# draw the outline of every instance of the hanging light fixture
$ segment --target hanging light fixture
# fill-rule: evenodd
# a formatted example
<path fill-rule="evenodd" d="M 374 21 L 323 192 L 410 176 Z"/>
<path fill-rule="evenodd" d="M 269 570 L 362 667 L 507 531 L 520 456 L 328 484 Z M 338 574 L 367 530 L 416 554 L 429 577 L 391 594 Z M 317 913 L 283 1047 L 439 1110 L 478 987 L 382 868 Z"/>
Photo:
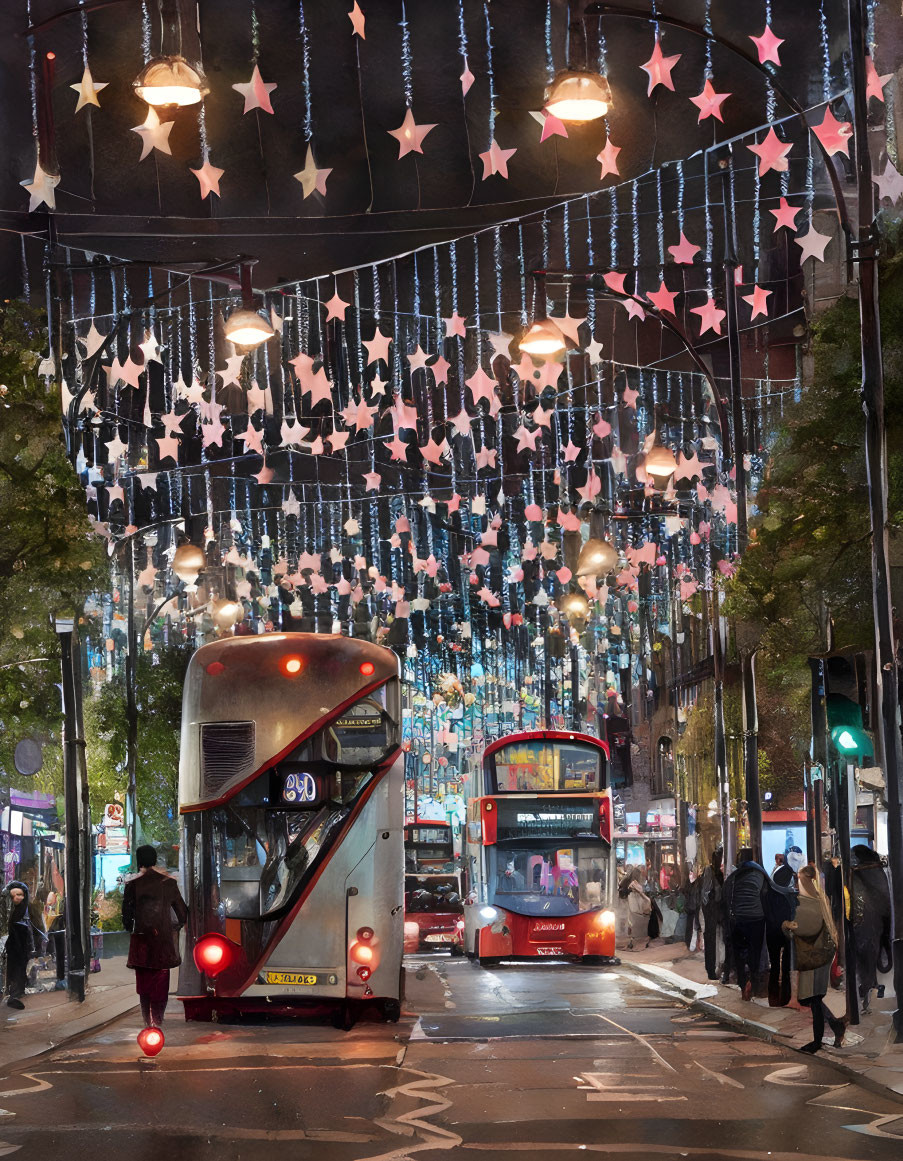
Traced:
<path fill-rule="evenodd" d="M 231 629 L 244 618 L 245 610 L 242 603 L 228 598 L 215 600 L 211 605 L 211 614 L 216 625 L 222 629 Z"/>
<path fill-rule="evenodd" d="M 225 324 L 224 332 L 227 339 L 238 347 L 254 348 L 273 337 L 274 329 L 268 320 L 254 308 L 254 297 L 251 282 L 251 269 L 249 264 L 243 262 L 240 267 L 242 298 L 242 307 L 231 312 Z"/>
<path fill-rule="evenodd" d="M 206 555 L 202 549 L 189 542 L 181 545 L 177 548 L 172 561 L 172 571 L 187 585 L 193 585 L 196 581 L 200 572 L 206 565 Z"/>
<path fill-rule="evenodd" d="M 655 444 L 645 456 L 643 467 L 647 474 L 653 477 L 656 483 L 660 485 L 666 481 L 676 470 L 678 466 L 674 455 L 670 448 L 660 444 Z"/>
<path fill-rule="evenodd" d="M 606 115 L 611 107 L 611 89 L 607 78 L 597 73 L 581 70 L 569 70 L 559 74 L 546 91 L 545 109 L 560 120 L 581 123 L 597 119 Z"/>
<path fill-rule="evenodd" d="M 581 619 L 585 620 L 589 612 L 589 605 L 585 596 L 579 592 L 570 592 L 563 597 L 560 603 L 560 610 L 571 620 Z"/>
<path fill-rule="evenodd" d="M 608 541 L 598 538 L 590 538 L 582 546 L 578 559 L 576 573 L 577 577 L 590 577 L 594 578 L 607 575 L 614 570 L 618 562 L 618 552 Z"/>
<path fill-rule="evenodd" d="M 154 57 L 143 68 L 133 83 L 133 87 L 137 96 L 153 107 L 184 107 L 199 103 L 209 90 L 202 72 L 180 55 Z"/>
<path fill-rule="evenodd" d="M 547 317 L 546 310 L 545 279 L 544 273 L 534 274 L 534 321 L 519 341 L 518 346 L 526 354 L 546 357 L 558 354 L 566 350 L 567 343 L 564 335 L 555 322 Z"/>

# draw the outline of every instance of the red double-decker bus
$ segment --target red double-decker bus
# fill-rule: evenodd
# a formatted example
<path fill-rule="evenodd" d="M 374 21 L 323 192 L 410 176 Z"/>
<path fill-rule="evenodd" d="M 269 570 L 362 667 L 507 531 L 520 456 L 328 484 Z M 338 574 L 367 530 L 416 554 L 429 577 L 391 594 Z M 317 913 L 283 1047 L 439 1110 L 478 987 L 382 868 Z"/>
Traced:
<path fill-rule="evenodd" d="M 465 905 L 465 952 L 485 965 L 508 959 L 551 957 L 610 960 L 615 954 L 615 916 L 610 906 L 614 881 L 611 796 L 607 785 L 608 745 L 593 736 L 567 731 L 532 731 L 503 737 L 486 748 L 483 760 L 483 795 L 469 800 L 464 859 L 468 890 Z"/>

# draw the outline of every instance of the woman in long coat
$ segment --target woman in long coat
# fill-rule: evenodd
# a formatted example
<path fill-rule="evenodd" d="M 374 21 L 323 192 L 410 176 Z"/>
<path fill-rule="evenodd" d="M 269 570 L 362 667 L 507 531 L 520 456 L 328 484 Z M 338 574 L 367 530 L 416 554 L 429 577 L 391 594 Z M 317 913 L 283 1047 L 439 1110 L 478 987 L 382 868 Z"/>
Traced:
<path fill-rule="evenodd" d="M 851 848 L 856 861 L 851 874 L 851 921 L 855 936 L 857 981 L 863 1012 L 869 1011 L 870 993 L 877 985 L 877 972 L 891 970 L 891 902 L 887 876 L 877 853 L 862 843 Z"/>
<path fill-rule="evenodd" d="M 830 981 L 831 958 L 823 965 L 813 969 L 800 971 L 798 981 L 798 998 L 800 1003 L 809 1007 L 812 1014 L 813 1040 L 803 1047 L 802 1051 L 815 1054 L 822 1047 L 825 1023 L 829 1024 L 834 1034 L 834 1047 L 841 1047 L 845 1030 L 845 1022 L 833 1015 L 824 1000 Z M 810 865 L 801 868 L 798 878 L 799 898 L 794 919 L 783 924 L 784 929 L 795 937 L 799 936 L 809 940 L 815 939 L 825 926 L 836 942 L 836 933 L 829 903 L 818 887 L 817 871 Z"/>
<path fill-rule="evenodd" d="M 27 968 L 29 960 L 40 953 L 45 936 L 40 918 L 36 919 L 29 905 L 29 890 L 24 882 L 13 880 L 8 883 L 0 895 L 0 943 L 5 943 L 7 1006 L 21 1010 L 25 1006 L 22 998 L 25 994 L 27 985 Z"/>
<path fill-rule="evenodd" d="M 140 873 L 128 881 L 124 889 L 122 915 L 124 928 L 132 933 L 127 964 L 136 971 L 136 986 L 145 1023 L 159 1026 L 163 1020 L 168 998 L 170 969 L 179 965 L 181 961 L 177 943 L 177 932 L 186 923 L 188 912 L 174 878 L 156 868 L 157 854 L 153 847 L 144 846 L 137 848 L 136 857 Z"/>

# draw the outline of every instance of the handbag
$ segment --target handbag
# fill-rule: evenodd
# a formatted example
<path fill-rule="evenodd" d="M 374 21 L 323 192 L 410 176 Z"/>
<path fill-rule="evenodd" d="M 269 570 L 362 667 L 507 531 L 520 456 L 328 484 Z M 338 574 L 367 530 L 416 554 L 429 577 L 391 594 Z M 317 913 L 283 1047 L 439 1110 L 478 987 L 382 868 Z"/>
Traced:
<path fill-rule="evenodd" d="M 823 923 L 821 929 L 814 937 L 808 938 L 800 936 L 798 932 L 794 932 L 794 943 L 796 958 L 796 966 L 799 971 L 805 971 L 814 970 L 831 963 L 837 951 L 837 942 L 827 924 Z"/>

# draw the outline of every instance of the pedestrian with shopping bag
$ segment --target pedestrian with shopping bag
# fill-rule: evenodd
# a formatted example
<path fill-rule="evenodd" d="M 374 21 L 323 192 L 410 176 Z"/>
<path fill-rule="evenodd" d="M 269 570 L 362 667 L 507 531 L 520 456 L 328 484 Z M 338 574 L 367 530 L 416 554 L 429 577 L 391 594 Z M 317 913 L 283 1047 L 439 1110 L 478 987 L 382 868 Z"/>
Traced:
<path fill-rule="evenodd" d="M 800 1003 L 810 1008 L 812 1016 L 813 1040 L 803 1047 L 802 1051 L 814 1054 L 821 1049 L 826 1021 L 834 1034 L 834 1048 L 842 1046 L 846 1026 L 844 1020 L 833 1015 L 824 1000 L 829 985 L 831 964 L 837 949 L 837 934 L 829 903 L 819 888 L 816 868 L 809 865 L 801 868 L 798 876 L 799 899 L 794 919 L 783 922 L 784 930 L 792 937 L 795 966 L 799 973 L 798 996 Z"/>

